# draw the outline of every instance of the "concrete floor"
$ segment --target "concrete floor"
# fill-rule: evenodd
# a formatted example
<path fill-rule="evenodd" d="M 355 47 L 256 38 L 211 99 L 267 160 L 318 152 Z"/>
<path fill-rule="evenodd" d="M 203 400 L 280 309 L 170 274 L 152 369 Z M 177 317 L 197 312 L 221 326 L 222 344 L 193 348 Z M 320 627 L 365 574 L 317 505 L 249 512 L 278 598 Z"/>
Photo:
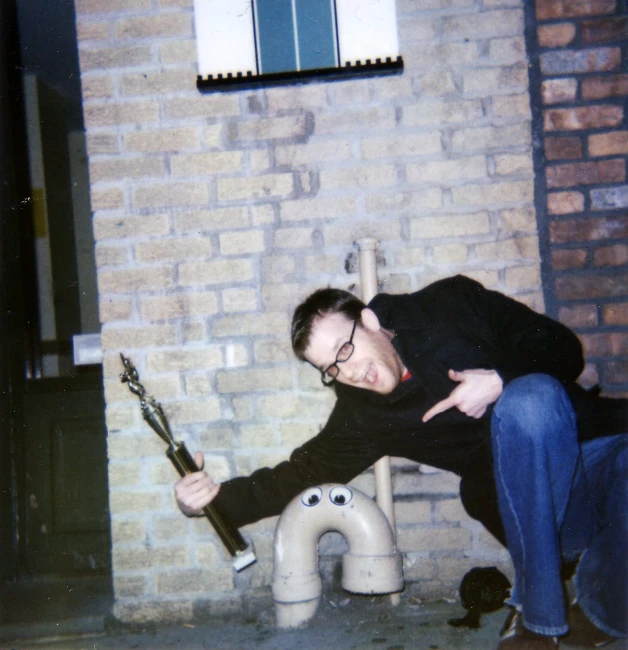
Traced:
<path fill-rule="evenodd" d="M 410 596 L 402 595 L 400 604 L 393 608 L 386 597 L 362 597 L 342 593 L 322 600 L 316 615 L 306 628 L 295 630 L 279 630 L 275 627 L 272 601 L 262 605 L 243 620 L 234 619 L 208 620 L 200 623 L 165 626 L 147 626 L 140 629 L 123 628 L 83 629 L 75 626 L 74 632 L 66 619 L 62 629 L 55 630 L 49 623 L 29 625 L 18 637 L 11 639 L 8 628 L 0 626 L 0 650 L 163 650 L 170 649 L 193 650 L 458 650 L 491 650 L 497 647 L 499 630 L 506 616 L 505 609 L 485 616 L 479 629 L 455 628 L 448 625 L 446 620 L 464 615 L 464 611 L 459 604 L 442 602 L 422 603 Z M 628 644 L 621 640 L 610 645 L 611 650 L 628 650 Z M 589 647 L 565 642 L 560 647 L 580 650 Z"/>

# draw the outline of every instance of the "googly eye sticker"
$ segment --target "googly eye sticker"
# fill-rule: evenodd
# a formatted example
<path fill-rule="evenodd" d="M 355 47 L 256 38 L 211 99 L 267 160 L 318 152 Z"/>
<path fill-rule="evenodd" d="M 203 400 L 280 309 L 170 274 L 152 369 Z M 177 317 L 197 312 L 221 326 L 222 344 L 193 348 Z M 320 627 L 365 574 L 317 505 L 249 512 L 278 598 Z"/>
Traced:
<path fill-rule="evenodd" d="M 348 487 L 342 486 L 336 486 L 330 490 L 329 497 L 332 502 L 336 505 L 342 506 L 347 505 L 351 501 L 353 496 L 352 491 Z"/>
<path fill-rule="evenodd" d="M 312 507 L 318 504 L 322 499 L 323 494 L 323 490 L 319 487 L 313 487 L 306 490 L 301 496 L 301 500 L 302 504 L 308 507 Z"/>

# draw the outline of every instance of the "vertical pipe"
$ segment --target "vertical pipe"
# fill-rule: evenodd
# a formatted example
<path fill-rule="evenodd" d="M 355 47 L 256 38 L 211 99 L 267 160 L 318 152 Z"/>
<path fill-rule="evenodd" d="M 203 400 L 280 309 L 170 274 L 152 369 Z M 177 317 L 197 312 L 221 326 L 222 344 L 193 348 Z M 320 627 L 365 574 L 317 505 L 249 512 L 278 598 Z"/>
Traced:
<path fill-rule="evenodd" d="M 355 244 L 359 253 L 360 275 L 361 281 L 362 299 L 367 305 L 377 293 L 377 280 L 376 253 L 379 243 L 377 239 L 372 237 L 364 237 L 357 240 Z M 394 513 L 390 456 L 384 456 L 373 465 L 374 469 L 376 490 L 376 502 L 388 519 L 394 536 L 396 536 L 396 529 Z M 399 604 L 399 594 L 391 594 L 391 604 L 395 605 Z"/>

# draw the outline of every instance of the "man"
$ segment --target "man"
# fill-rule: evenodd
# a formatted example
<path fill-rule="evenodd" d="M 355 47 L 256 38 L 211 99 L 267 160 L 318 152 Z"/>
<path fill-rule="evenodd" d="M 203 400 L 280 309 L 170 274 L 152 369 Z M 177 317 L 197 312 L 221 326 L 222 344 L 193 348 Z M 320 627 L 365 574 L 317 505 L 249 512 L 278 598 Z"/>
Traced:
<path fill-rule="evenodd" d="M 558 638 L 569 631 L 561 571 L 561 562 L 579 560 L 576 578 L 578 605 L 597 628 L 613 638 L 627 635 L 627 521 L 628 435 L 628 410 L 625 400 L 609 400 L 588 392 L 575 383 L 583 367 L 582 349 L 576 336 L 564 326 L 468 278 L 458 276 L 435 283 L 413 294 L 395 296 L 380 294 L 367 307 L 348 292 L 331 289 L 318 290 L 296 309 L 292 325 L 292 343 L 296 356 L 320 370 L 323 384 L 336 386 L 337 402 L 323 431 L 292 453 L 289 461 L 217 485 L 201 471 L 178 481 L 175 494 L 183 513 L 194 515 L 213 498 L 223 506 L 238 526 L 280 513 L 290 499 L 308 486 L 328 482 L 347 482 L 384 455 L 401 456 L 461 475 L 461 499 L 466 510 L 509 548 L 517 576 L 509 602 L 515 609 L 513 629 L 502 638 L 497 649 L 541 650 L 558 647 Z"/>

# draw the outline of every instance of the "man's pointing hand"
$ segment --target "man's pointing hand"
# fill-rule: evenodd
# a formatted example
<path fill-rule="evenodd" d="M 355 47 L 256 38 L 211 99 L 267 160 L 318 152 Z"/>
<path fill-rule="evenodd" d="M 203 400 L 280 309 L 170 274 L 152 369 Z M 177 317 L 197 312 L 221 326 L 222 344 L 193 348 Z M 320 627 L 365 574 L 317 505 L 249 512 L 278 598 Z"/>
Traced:
<path fill-rule="evenodd" d="M 435 416 L 453 407 L 470 417 L 479 418 L 485 413 L 488 406 L 499 398 L 503 389 L 503 382 L 496 370 L 474 369 L 461 371 L 449 370 L 449 379 L 460 383 L 450 394 L 447 398 L 439 402 L 426 412 L 422 419 L 423 422 L 427 422 Z"/>

